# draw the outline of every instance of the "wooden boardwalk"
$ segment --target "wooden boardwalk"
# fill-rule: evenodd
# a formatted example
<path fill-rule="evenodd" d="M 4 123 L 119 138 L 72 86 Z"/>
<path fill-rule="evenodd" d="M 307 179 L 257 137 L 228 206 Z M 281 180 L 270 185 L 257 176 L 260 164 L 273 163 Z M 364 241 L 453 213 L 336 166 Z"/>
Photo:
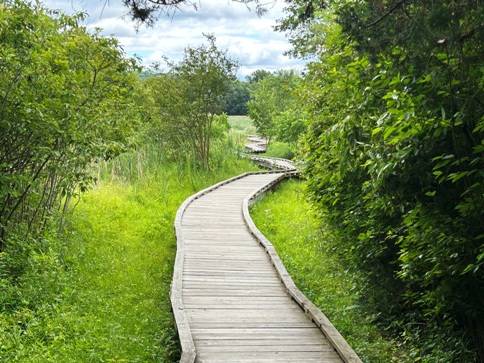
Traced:
<path fill-rule="evenodd" d="M 259 156 L 249 155 L 248 157 L 255 163 L 264 168 L 272 170 L 277 170 L 289 172 L 295 172 L 296 170 L 294 163 L 289 160 L 279 158 L 263 156 Z"/>
<path fill-rule="evenodd" d="M 255 153 L 262 153 L 266 152 L 267 146 L 267 140 L 255 135 L 252 135 L 248 137 L 248 139 L 249 143 L 245 144 L 245 147 L 248 152 Z"/>
<path fill-rule="evenodd" d="M 286 176 L 283 172 L 271 173 L 248 173 L 218 184 L 199 193 L 186 200 L 177 213 L 175 224 L 178 246 L 171 295 L 172 305 L 183 352 L 180 363 L 203 362 L 361 362 L 354 352 L 326 318 L 295 286 L 269 241 L 257 230 L 248 213 L 248 205 L 259 195 Z"/>

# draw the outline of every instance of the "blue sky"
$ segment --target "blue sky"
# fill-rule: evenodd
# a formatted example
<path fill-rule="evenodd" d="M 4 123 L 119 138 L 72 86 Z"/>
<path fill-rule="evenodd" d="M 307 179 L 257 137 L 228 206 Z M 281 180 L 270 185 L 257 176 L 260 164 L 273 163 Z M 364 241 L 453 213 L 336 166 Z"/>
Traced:
<path fill-rule="evenodd" d="M 302 61 L 288 58 L 282 54 L 291 47 L 284 35 L 273 31 L 272 26 L 276 25 L 276 20 L 283 17 L 284 1 L 278 0 L 268 14 L 258 18 L 255 10 L 249 11 L 245 5 L 227 0 L 201 0 L 197 2 L 198 12 L 189 4 L 170 16 L 161 14 L 157 23 L 153 28 L 142 27 L 137 31 L 126 15 L 127 9 L 123 7 L 120 0 L 44 0 L 44 4 L 50 8 L 60 9 L 68 13 L 84 11 L 90 15 L 85 24 L 90 28 L 101 27 L 105 35 L 112 35 L 120 40 L 127 54 L 132 55 L 136 54 L 142 58 L 143 64 L 147 65 L 155 61 L 160 61 L 162 55 L 176 61 L 181 59 L 185 46 L 197 46 L 203 42 L 203 33 L 215 34 L 219 48 L 228 50 L 230 56 L 238 60 L 241 64 L 238 75 L 241 79 L 259 68 L 271 71 L 279 69 L 300 69 L 304 66 Z"/>

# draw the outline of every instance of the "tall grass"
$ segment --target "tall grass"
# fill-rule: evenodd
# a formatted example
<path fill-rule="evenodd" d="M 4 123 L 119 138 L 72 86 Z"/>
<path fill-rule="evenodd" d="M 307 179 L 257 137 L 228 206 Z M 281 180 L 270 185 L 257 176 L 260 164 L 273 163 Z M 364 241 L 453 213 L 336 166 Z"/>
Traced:
<path fill-rule="evenodd" d="M 330 247 L 335 244 L 328 242 L 336 237 L 327 229 L 318 223 L 304 197 L 304 182 L 291 180 L 284 183 L 275 194 L 270 194 L 251 208 L 251 214 L 258 228 L 271 241 L 296 284 L 304 294 L 324 312 L 365 363 L 412 362 L 413 361 L 397 343 L 382 335 L 377 326 L 373 324 L 371 317 L 365 315 L 359 303 L 359 287 L 360 276 L 350 274 L 335 256 Z"/>
<path fill-rule="evenodd" d="M 291 160 L 295 157 L 295 154 L 294 147 L 292 147 L 288 144 L 284 142 L 276 141 L 271 141 L 269 145 L 268 146 L 267 151 L 263 155 Z"/>
<path fill-rule="evenodd" d="M 231 128 L 233 130 L 239 133 L 246 135 L 251 135 L 256 133 L 256 129 L 253 123 L 249 116 L 228 116 L 228 121 Z"/>
<path fill-rule="evenodd" d="M 213 145 L 213 167 L 211 171 L 199 169 L 189 162 L 176 164 L 169 161 L 164 152 L 154 143 L 101 165 L 98 172 L 99 179 L 94 188 L 83 196 L 60 237 L 46 233 L 43 247 L 30 254 L 29 263 L 20 281 L 12 285 L 6 276 L 0 275 L 0 362 L 175 362 L 180 354 L 169 301 L 169 291 L 176 248 L 173 224 L 176 211 L 185 199 L 198 190 L 235 175 L 256 168 L 246 160 L 239 159 L 234 149 L 235 140 L 225 140 Z"/>

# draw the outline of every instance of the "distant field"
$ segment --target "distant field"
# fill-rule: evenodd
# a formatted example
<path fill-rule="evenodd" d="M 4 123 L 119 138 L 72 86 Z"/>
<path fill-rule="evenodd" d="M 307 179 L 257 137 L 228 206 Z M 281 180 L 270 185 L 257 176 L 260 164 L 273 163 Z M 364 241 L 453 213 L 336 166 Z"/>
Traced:
<path fill-rule="evenodd" d="M 228 120 L 231 127 L 234 130 L 247 135 L 256 133 L 256 130 L 251 119 L 247 116 L 228 116 Z"/>

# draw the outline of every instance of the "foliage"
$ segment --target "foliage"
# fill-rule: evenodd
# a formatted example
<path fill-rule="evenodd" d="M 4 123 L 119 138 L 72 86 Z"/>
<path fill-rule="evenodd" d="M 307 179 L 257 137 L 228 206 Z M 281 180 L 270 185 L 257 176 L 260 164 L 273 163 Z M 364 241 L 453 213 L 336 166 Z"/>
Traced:
<path fill-rule="evenodd" d="M 483 29 L 484 6 L 471 1 L 454 2 L 400 1 L 341 1 L 330 10 L 315 14 L 317 21 L 295 24 L 318 37 L 321 44 L 300 92 L 310 119 L 303 154 L 310 198 L 321 214 L 343 233 L 344 239 L 334 249 L 355 268 L 366 272 L 368 284 L 362 286 L 366 303 L 376 311 L 380 325 L 406 338 L 420 343 L 413 353 L 418 360 L 430 362 L 469 361 L 483 361 L 484 291 L 483 253 L 484 217 L 483 149 L 484 141 L 484 74 L 479 60 L 484 56 Z M 312 54 L 312 43 L 294 43 L 299 53 Z"/>
<path fill-rule="evenodd" d="M 0 139 L 0 250 L 6 247 L 8 238 L 24 240 L 26 244 L 40 236 L 54 210 L 62 205 L 66 208 L 71 197 L 87 189 L 92 180 L 90 165 L 97 160 L 110 158 L 126 150 L 131 143 L 137 115 L 132 96 L 137 88 L 137 80 L 133 72 L 136 68 L 135 60 L 127 58 L 116 40 L 100 36 L 98 32 L 90 34 L 77 23 L 85 16 L 81 13 L 71 18 L 61 13 L 52 13 L 38 5 L 16 1 L 8 1 L 0 9 Z"/>
<path fill-rule="evenodd" d="M 247 102 L 249 101 L 250 97 L 248 89 L 249 86 L 247 82 L 242 82 L 238 80 L 234 80 L 231 85 L 230 89 L 228 91 L 225 95 L 225 100 L 226 104 L 224 108 L 224 112 L 228 115 L 247 115 L 248 110 L 247 107 Z"/>
<path fill-rule="evenodd" d="M 409 354 L 394 340 L 387 336 L 381 334 L 379 327 L 371 321 L 371 315 L 360 302 L 361 294 L 359 287 L 366 278 L 357 271 L 350 272 L 333 251 L 335 245 L 343 242 L 338 240 L 342 236 L 327 224 L 319 222 L 305 196 L 305 183 L 297 180 L 288 180 L 276 192 L 265 197 L 251 208 L 251 215 L 259 229 L 273 244 L 292 278 L 300 290 L 323 311 L 356 352 L 363 362 L 380 363 L 396 362 L 400 363 L 413 361 Z"/>
<path fill-rule="evenodd" d="M 250 74 L 251 75 L 246 76 L 246 80 L 250 83 L 248 84 L 254 85 L 258 83 L 260 81 L 268 76 L 272 75 L 272 73 L 268 71 L 262 69 L 258 69 Z"/>
<path fill-rule="evenodd" d="M 305 115 L 297 105 L 297 99 L 294 93 L 300 82 L 301 78 L 293 71 L 278 71 L 276 73 L 262 76 L 260 80 L 250 90 L 251 99 L 248 103 L 249 115 L 253 121 L 259 135 L 270 140 L 275 137 L 282 141 L 292 143 L 296 143 L 300 135 L 305 129 L 304 121 Z"/>
<path fill-rule="evenodd" d="M 147 110 L 153 124 L 149 133 L 156 132 L 158 137 L 171 152 L 180 159 L 193 156 L 196 161 L 206 169 L 210 168 L 210 150 L 212 137 L 216 137 L 216 130 L 223 126 L 216 123 L 226 123 L 226 117 L 220 117 L 224 104 L 224 96 L 230 88 L 231 82 L 235 80 L 235 72 L 238 64 L 229 58 L 225 51 L 218 50 L 214 35 L 205 35 L 209 45 L 203 45 L 196 48 L 186 47 L 183 60 L 176 64 L 167 60 L 170 69 L 168 73 L 160 73 L 149 78 L 144 83 L 145 87 L 144 91 Z"/>
<path fill-rule="evenodd" d="M 321 12 L 322 9 L 326 9 L 329 5 L 325 0 L 293 0 L 287 3 L 286 11 L 286 17 L 277 20 L 277 24 L 274 29 L 280 32 L 285 32 L 288 39 L 294 47 L 285 53 L 295 58 L 311 59 L 325 50 L 325 42 L 321 42 L 321 38 L 326 37 L 325 28 L 325 19 Z"/>
<path fill-rule="evenodd" d="M 291 160 L 295 157 L 295 152 L 293 147 L 286 143 L 278 141 L 272 141 L 268 146 L 266 153 L 264 153 L 264 155 L 272 157 L 281 158 Z"/>
<path fill-rule="evenodd" d="M 14 362 L 175 362 L 180 354 L 169 299 L 169 292 L 176 249 L 173 225 L 176 212 L 183 200 L 195 192 L 227 178 L 256 168 L 246 160 L 238 159 L 228 140 L 214 144 L 215 158 L 218 162 L 212 171 L 197 169 L 191 164 L 173 164 L 154 141 L 102 164 L 99 169 L 99 181 L 94 189 L 84 194 L 74 213 L 68 215 L 64 232 L 58 239 L 57 233 L 45 235 L 37 252 L 31 253 L 23 274 L 16 284 L 11 284 L 8 276 L 0 274 L 0 361 Z M 8 255 L 0 253 L 0 272 L 7 259 Z"/>

